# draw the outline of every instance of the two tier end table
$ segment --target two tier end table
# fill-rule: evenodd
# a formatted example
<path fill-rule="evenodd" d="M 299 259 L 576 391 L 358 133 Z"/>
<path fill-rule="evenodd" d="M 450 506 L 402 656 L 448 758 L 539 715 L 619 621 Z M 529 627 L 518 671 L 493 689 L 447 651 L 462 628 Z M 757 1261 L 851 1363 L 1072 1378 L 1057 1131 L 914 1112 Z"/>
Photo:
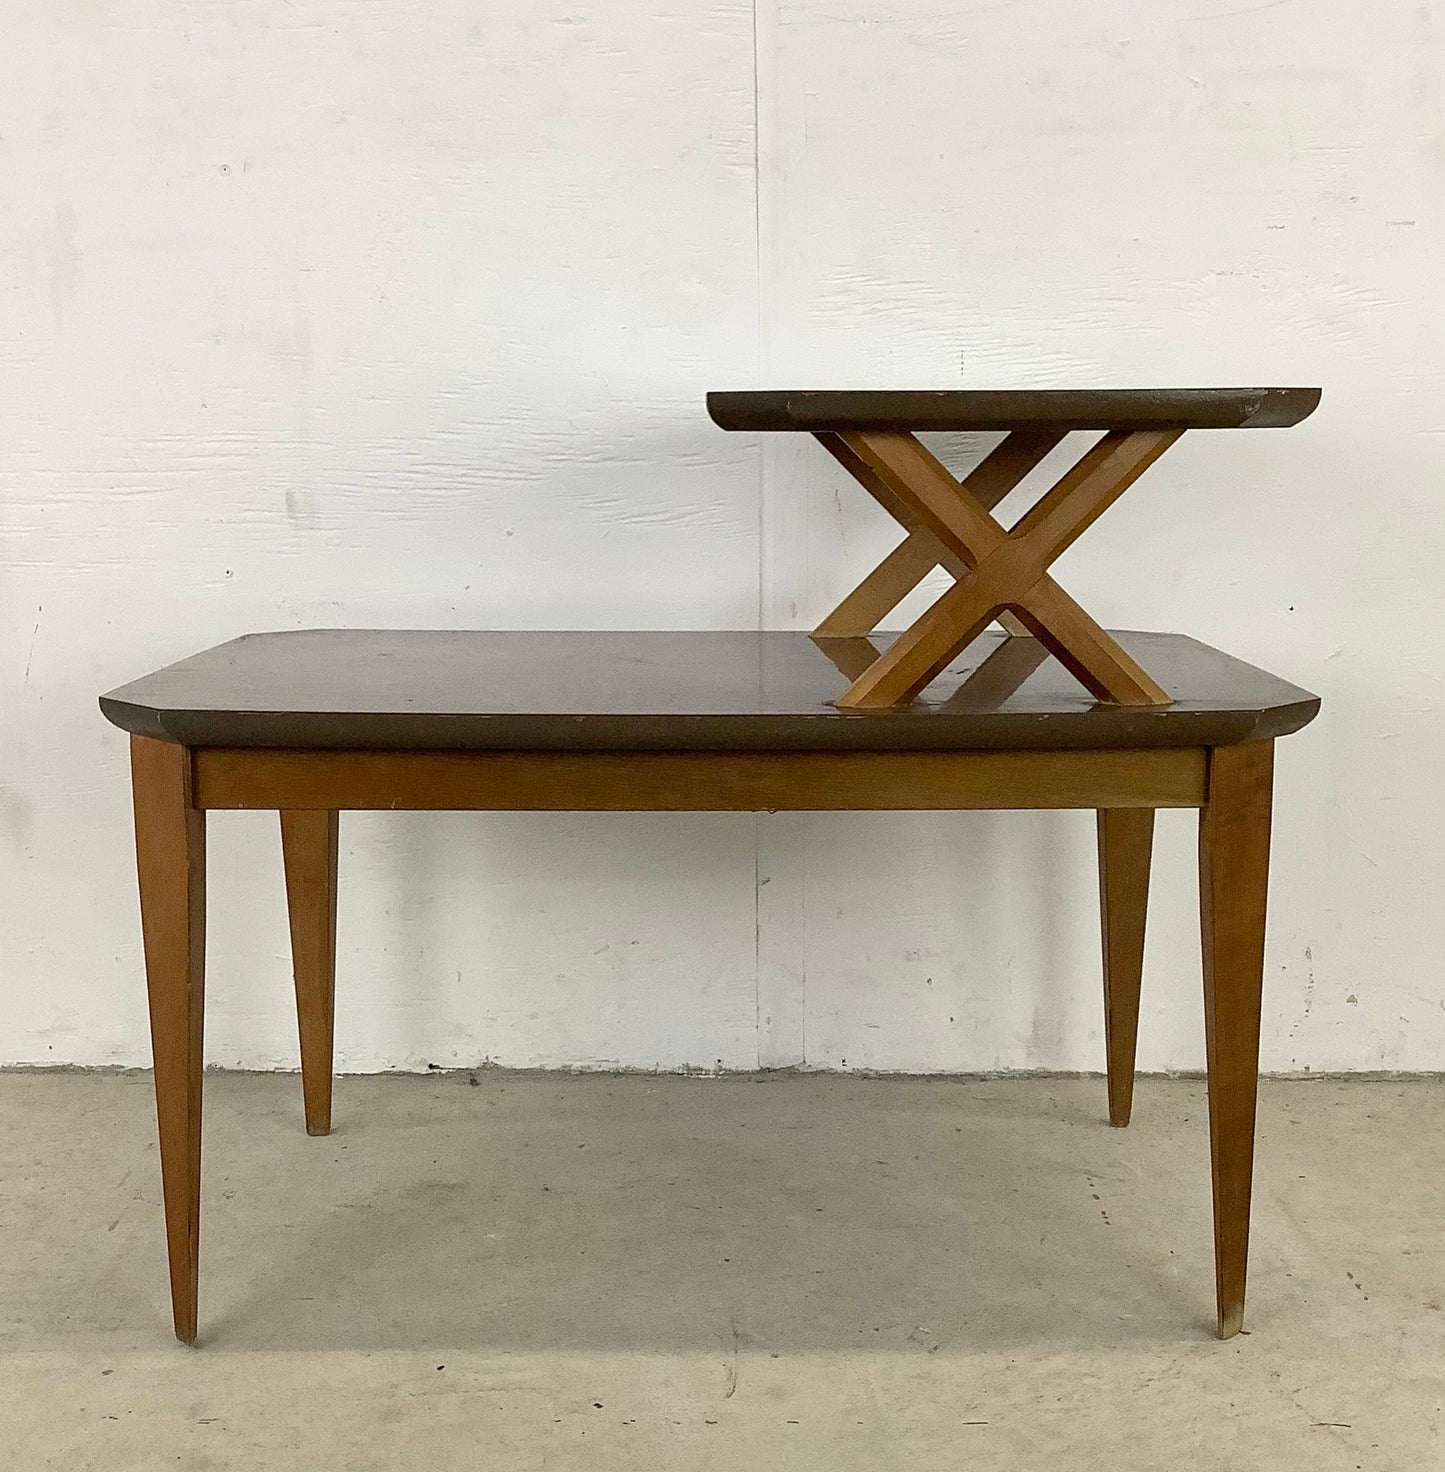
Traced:
<path fill-rule="evenodd" d="M 306 1129 L 323 1136 L 331 1125 L 339 813 L 356 810 L 645 811 L 1092 809 L 1097 813 L 1109 1119 L 1122 1126 L 1130 1117 L 1154 810 L 1197 808 L 1218 1332 L 1236 1334 L 1244 1314 L 1275 742 L 1313 719 L 1319 701 L 1295 686 L 1181 635 L 1103 631 L 1048 578 L 1046 565 L 1184 429 L 1293 422 L 1314 406 L 1311 390 L 1200 390 L 1132 395 L 771 395 L 713 395 L 709 408 L 726 427 L 813 432 L 904 525 L 906 547 L 817 633 L 521 633 L 319 630 L 250 635 L 191 657 L 103 696 L 103 714 L 130 734 L 136 841 L 175 1334 L 186 1344 L 197 1339 L 207 813 L 216 810 L 277 810 L 289 907 Z M 1009 532 L 981 508 L 1069 429 L 1101 429 L 1105 444 Z M 929 428 L 1010 430 L 982 479 L 953 480 L 914 437 Z M 939 564 L 957 579 L 923 624 L 898 635 L 872 632 L 908 590 Z"/>

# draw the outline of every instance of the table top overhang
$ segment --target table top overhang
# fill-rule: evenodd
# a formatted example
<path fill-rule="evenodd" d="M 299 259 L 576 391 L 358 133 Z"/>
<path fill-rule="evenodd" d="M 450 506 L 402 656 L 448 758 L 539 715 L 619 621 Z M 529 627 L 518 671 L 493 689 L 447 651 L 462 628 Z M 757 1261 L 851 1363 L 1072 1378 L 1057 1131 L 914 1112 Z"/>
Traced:
<path fill-rule="evenodd" d="M 1307 387 L 1050 390 L 842 391 L 797 390 L 717 391 L 707 393 L 707 410 L 718 427 L 734 431 L 837 432 L 851 430 L 890 432 L 1049 430 L 1134 430 L 1289 427 L 1309 416 L 1320 402 L 1321 389 Z"/>
<path fill-rule="evenodd" d="M 1119 641 L 1154 671 L 1174 699 L 1168 707 L 1130 707 L 1098 702 L 1033 639 L 988 635 L 974 643 L 920 698 L 905 706 L 866 712 L 843 712 L 830 704 L 849 683 L 848 661 L 887 647 L 897 635 L 874 634 L 870 650 L 859 640 L 819 640 L 794 632 L 495 632 L 422 630 L 309 630 L 248 635 L 211 649 L 109 692 L 100 702 L 107 719 L 132 733 L 185 745 L 355 750 L 585 751 L 690 751 L 1085 750 L 1224 745 L 1285 735 L 1311 721 L 1319 706 L 1316 696 L 1183 635 L 1120 632 Z"/>

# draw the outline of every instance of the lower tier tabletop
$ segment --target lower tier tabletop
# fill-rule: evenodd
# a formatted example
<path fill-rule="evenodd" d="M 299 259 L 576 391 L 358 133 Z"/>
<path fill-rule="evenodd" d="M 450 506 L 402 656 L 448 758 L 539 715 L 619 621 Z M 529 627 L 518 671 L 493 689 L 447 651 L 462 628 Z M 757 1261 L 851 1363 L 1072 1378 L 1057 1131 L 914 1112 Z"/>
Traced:
<path fill-rule="evenodd" d="M 380 750 L 555 751 L 878 751 L 1113 749 L 1226 745 L 1287 735 L 1313 719 L 1320 701 L 1305 690 L 1190 638 L 1168 633 L 1118 632 L 1114 637 L 1173 697 L 1169 707 L 1128 707 L 1099 703 L 1031 638 L 985 635 L 910 705 L 880 710 L 841 712 L 829 703 L 846 690 L 856 666 L 898 636 L 821 640 L 799 632 L 512 632 L 325 629 L 252 634 L 218 646 L 113 690 L 99 702 L 107 718 L 130 733 L 191 746 Z"/>

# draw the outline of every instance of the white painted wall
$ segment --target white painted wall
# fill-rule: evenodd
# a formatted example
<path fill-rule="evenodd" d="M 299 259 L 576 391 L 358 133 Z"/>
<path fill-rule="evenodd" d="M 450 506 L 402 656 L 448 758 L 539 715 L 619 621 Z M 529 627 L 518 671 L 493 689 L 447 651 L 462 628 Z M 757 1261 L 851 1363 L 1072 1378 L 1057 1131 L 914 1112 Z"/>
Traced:
<path fill-rule="evenodd" d="M 1444 659 L 1445 283 L 1445 23 L 1424 3 L 1099 1 L 769 0 L 747 3 L 232 0 L 9 0 L 0 74 L 0 1061 L 134 1064 L 148 1060 L 123 737 L 98 716 L 96 693 L 194 649 L 252 629 L 330 624 L 525 627 L 806 627 L 888 543 L 888 527 L 814 447 L 717 433 L 701 408 L 707 387 L 764 384 L 958 386 L 1269 382 L 1325 384 L 1323 409 L 1295 432 L 1190 436 L 1065 559 L 1063 580 L 1109 622 L 1194 632 L 1322 692 L 1326 714 L 1282 748 L 1264 1060 L 1273 1069 L 1445 1067 Z M 1094 1068 L 1102 1062 L 1092 837 L 1087 815 L 382 816 L 345 819 L 338 1062 L 354 1069 L 476 1063 L 739 1067 L 786 1062 L 893 1069 Z M 226 1065 L 295 1065 L 277 834 L 264 815 L 213 817 L 209 1059 Z M 1140 1061 L 1145 1068 L 1198 1067 L 1202 1054 L 1191 818 L 1161 817 Z"/>

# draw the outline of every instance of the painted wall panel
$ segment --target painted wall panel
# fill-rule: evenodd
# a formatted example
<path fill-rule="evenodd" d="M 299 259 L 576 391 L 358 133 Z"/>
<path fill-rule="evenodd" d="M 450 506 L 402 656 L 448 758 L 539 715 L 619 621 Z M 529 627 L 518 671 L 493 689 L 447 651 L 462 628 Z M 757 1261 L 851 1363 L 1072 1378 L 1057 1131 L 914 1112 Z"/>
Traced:
<path fill-rule="evenodd" d="M 1109 625 L 1185 630 L 1277 670 L 1325 696 L 1325 715 L 1282 748 L 1264 1055 L 1270 1068 L 1439 1068 L 1445 1055 L 1438 893 L 1445 857 L 1432 751 L 1440 742 L 1439 548 L 1445 540 L 1442 298 L 1434 283 L 1441 220 L 1442 28 L 1428 6 L 1271 6 L 1017 3 L 982 7 L 788 0 L 770 11 L 771 77 L 760 192 L 766 372 L 774 381 L 934 387 L 1275 383 L 1325 384 L 1323 409 L 1292 432 L 1190 435 L 1057 565 L 1061 581 Z M 891 1068 L 1099 1067 L 1098 929 L 1088 823 L 1069 815 L 1029 818 L 809 818 L 802 974 L 810 1061 Z M 771 622 L 807 627 L 897 538 L 822 453 L 789 445 L 767 449 L 765 609 Z M 1192 823 L 1169 814 L 1160 823 L 1140 1056 L 1148 1069 L 1203 1065 Z M 959 436 L 937 447 L 960 470 L 988 446 Z M 861 980 L 872 973 L 889 995 L 870 999 Z"/>
<path fill-rule="evenodd" d="M 0 1062 L 138 1063 L 147 1059 L 123 740 L 96 713 L 96 693 L 195 648 L 254 628 L 394 624 L 514 627 L 807 627 L 890 545 L 890 528 L 812 444 L 720 434 L 701 411 L 707 387 L 765 384 L 952 386 L 1322 382 L 1324 407 L 1297 431 L 1191 435 L 1064 558 L 1060 579 L 1108 623 L 1194 632 L 1321 692 L 1326 714 L 1282 749 L 1264 1060 L 1271 1068 L 1439 1068 L 1445 1056 L 1440 788 L 1445 298 L 1436 268 L 1445 202 L 1442 24 L 1429 6 L 1032 1 L 966 7 L 915 0 L 403 6 L 396 0 L 50 4 L 15 0 L 0 68 Z M 1092 834 L 1083 814 L 678 817 L 358 816 L 344 823 L 339 1063 L 354 1069 L 475 1063 L 652 1067 L 1089 1068 L 1101 1063 Z M 287 1066 L 295 1060 L 278 843 L 271 819 L 238 813 L 213 819 L 209 1057 L 226 1065 Z M 1192 823 L 1161 817 L 1140 1060 L 1155 1069 L 1202 1060 Z M 954 436 L 938 448 L 961 469 L 989 442 Z"/>
<path fill-rule="evenodd" d="M 670 13 L 644 3 L 538 6 L 275 3 L 12 7 L 0 69 L 0 363 L 0 620 L 5 642 L 0 749 L 5 974 L 0 1059 L 135 1063 L 148 1057 L 122 737 L 97 716 L 95 695 L 136 673 L 249 629 L 305 626 L 748 627 L 757 621 L 758 479 L 753 448 L 712 430 L 699 405 L 713 380 L 753 371 L 757 339 L 752 12 L 725 2 Z M 753 819 L 374 818 L 345 820 L 338 1061 L 354 1069 L 479 1061 L 745 1066 L 757 1062 Z M 273 1067 L 296 1059 L 275 820 L 229 813 L 212 818 L 209 1056 L 217 1062 Z"/>

